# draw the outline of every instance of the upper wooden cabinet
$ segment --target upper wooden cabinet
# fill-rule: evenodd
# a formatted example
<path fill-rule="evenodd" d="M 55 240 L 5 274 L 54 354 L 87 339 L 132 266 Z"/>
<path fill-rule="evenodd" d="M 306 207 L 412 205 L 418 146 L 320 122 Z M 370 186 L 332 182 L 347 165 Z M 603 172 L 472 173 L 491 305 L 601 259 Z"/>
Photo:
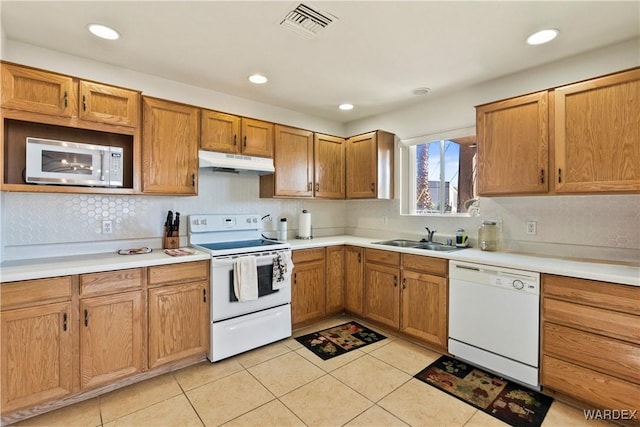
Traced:
<path fill-rule="evenodd" d="M 640 192 L 640 69 L 635 69 L 477 107 L 478 177 L 479 195 L 539 194 L 551 192 L 556 194 L 632 192 Z"/>
<path fill-rule="evenodd" d="M 261 157 L 273 157 L 274 124 L 270 123 L 209 110 L 202 110 L 200 148 L 204 150 Z"/>
<path fill-rule="evenodd" d="M 16 65 L 2 63 L 2 107 L 25 111 L 71 118 L 75 117 L 83 120 L 132 127 L 138 127 L 140 119 L 140 92 L 82 80 L 77 80 L 71 77 L 63 75 Z"/>
<path fill-rule="evenodd" d="M 197 195 L 198 153 L 199 129 L 199 109 L 191 106 L 153 98 L 143 97 L 142 170 L 142 192 L 149 193 L 184 195 Z"/>
<path fill-rule="evenodd" d="M 640 191 L 640 68 L 629 71 L 557 88 L 552 93 L 554 102 L 552 142 L 555 149 L 555 167 L 556 177 L 554 181 L 555 191 L 560 193 L 635 192 Z"/>
<path fill-rule="evenodd" d="M 482 195 L 490 195 L 528 193 L 547 193 L 549 177 L 548 156 L 548 92 L 544 91 L 477 107 L 478 178 L 478 192 Z"/>
<path fill-rule="evenodd" d="M 345 177 L 345 151 L 346 139 L 317 133 L 314 136 L 314 196 L 317 198 L 340 199 L 344 199 L 346 194 Z"/>
<path fill-rule="evenodd" d="M 374 132 L 351 137 L 346 140 L 346 198 L 351 199 L 376 199 L 392 199 L 394 195 L 394 179 L 393 175 L 394 155 L 394 134 L 379 130 Z"/>

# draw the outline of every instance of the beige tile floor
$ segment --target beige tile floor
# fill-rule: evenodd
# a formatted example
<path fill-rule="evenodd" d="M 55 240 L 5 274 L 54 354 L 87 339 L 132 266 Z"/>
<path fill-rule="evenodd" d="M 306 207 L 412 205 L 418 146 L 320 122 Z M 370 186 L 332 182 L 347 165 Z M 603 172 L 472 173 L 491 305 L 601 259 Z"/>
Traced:
<path fill-rule="evenodd" d="M 505 425 L 498 420 L 412 377 L 437 358 L 438 354 L 382 331 L 389 338 L 375 344 L 323 361 L 291 338 L 213 364 L 206 362 L 121 389 L 91 400 L 23 421 L 17 425 L 30 426 L 239 426 L 490 426 Z M 585 421 L 582 411 L 555 401 L 542 426 L 605 426 L 603 422 Z M 346 322 L 349 318 L 337 317 L 294 332 L 297 336 Z"/>

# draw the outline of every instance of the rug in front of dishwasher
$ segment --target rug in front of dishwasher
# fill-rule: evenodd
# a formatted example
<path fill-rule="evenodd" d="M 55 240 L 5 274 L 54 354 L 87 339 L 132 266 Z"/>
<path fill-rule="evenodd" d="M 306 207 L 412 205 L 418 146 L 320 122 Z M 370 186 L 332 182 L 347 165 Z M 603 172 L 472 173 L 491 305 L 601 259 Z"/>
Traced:
<path fill-rule="evenodd" d="M 442 355 L 439 359 L 418 373 L 414 377 L 447 393 L 471 405 L 500 420 L 513 426 L 539 427 L 554 399 L 550 397 L 494 375 L 467 363 Z"/>
<path fill-rule="evenodd" d="M 332 358 L 348 352 L 377 342 L 386 338 L 385 336 L 367 328 L 354 321 L 295 338 L 299 342 L 315 354 L 324 360 Z"/>

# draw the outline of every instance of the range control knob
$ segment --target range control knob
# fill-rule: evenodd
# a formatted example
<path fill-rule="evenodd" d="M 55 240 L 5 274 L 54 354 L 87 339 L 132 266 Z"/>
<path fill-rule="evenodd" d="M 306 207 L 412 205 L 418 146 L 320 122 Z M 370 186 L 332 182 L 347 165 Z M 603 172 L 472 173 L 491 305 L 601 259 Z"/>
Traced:
<path fill-rule="evenodd" d="M 517 279 L 513 281 L 512 284 L 513 287 L 518 290 L 522 290 L 524 288 L 524 284 L 521 280 Z"/>

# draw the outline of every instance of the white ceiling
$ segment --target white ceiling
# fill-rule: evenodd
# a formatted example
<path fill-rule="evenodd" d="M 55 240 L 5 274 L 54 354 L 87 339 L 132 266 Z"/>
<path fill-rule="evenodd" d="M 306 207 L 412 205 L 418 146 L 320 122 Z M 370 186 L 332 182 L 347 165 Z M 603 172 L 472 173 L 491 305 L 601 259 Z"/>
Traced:
<path fill-rule="evenodd" d="M 301 2 L 295 1 L 86 1 L 1 1 L 2 28 L 7 38 L 202 87 L 341 122 L 346 122 L 404 107 L 426 99 L 412 94 L 414 88 L 429 87 L 433 96 L 624 40 L 640 37 L 640 1 L 516 1 L 506 2 L 470 1 L 304 1 L 306 5 L 338 17 L 312 39 L 305 38 L 278 25 L 286 14 Z M 528 34 L 544 27 L 559 28 L 560 37 L 545 46 L 527 46 L 524 41 Z M 100 40 L 86 32 L 86 25 L 92 22 L 107 24 L 117 29 L 123 37 L 114 42 Z M 259 71 L 269 77 L 267 85 L 257 86 L 247 82 L 247 75 Z M 344 102 L 354 103 L 356 108 L 349 112 L 338 111 L 336 106 Z"/>

